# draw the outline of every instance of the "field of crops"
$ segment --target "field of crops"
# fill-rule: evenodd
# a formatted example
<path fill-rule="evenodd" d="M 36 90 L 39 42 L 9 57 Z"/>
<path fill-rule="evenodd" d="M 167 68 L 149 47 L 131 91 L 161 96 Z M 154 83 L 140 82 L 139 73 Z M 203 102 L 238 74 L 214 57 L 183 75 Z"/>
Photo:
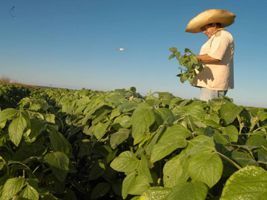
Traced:
<path fill-rule="evenodd" d="M 163 200 L 267 200 L 267 109 L 238 106 L 227 99 L 218 99 L 207 103 L 197 100 L 187 100 L 176 97 L 169 93 L 159 92 L 144 96 L 137 93 L 135 88 L 114 90 L 107 92 L 87 90 L 50 89 L 46 88 L 29 88 L 7 85 L 0 85 L 0 199 L 53 200 L 57 199 L 72 200 L 104 199 Z"/>

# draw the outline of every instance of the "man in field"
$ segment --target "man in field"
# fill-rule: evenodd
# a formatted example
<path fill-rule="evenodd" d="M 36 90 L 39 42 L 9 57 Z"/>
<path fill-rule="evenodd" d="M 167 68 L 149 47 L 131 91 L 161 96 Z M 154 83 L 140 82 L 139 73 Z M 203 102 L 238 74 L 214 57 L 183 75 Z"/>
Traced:
<path fill-rule="evenodd" d="M 234 85 L 233 74 L 234 41 L 233 36 L 223 28 L 230 25 L 234 22 L 235 15 L 229 11 L 217 9 L 211 9 L 203 12 L 191 19 L 186 28 L 186 32 L 196 33 L 203 32 L 209 39 L 203 44 L 201 48 L 200 53 L 197 57 L 200 62 L 204 64 L 204 69 L 198 74 L 193 83 L 193 85 L 200 88 L 200 99 L 206 101 L 216 98 L 222 97 L 226 95 L 228 89 L 233 89 Z"/>

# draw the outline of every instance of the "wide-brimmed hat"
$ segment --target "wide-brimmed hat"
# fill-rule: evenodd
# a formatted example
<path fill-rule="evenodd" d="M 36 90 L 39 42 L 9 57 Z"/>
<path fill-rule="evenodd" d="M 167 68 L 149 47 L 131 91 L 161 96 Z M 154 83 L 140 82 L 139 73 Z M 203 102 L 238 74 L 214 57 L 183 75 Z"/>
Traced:
<path fill-rule="evenodd" d="M 236 16 L 235 14 L 226 10 L 220 9 L 210 9 L 202 12 L 190 20 L 189 23 L 188 23 L 185 31 L 187 32 L 196 33 L 201 32 L 201 28 L 206 25 L 208 24 L 215 23 L 219 23 L 224 27 L 231 25 L 233 23 Z"/>

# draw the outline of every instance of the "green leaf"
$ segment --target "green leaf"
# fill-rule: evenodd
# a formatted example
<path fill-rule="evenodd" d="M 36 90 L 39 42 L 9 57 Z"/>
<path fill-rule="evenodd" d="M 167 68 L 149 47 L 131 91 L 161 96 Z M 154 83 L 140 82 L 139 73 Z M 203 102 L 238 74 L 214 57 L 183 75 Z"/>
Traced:
<path fill-rule="evenodd" d="M 176 185 L 180 182 L 186 182 L 189 177 L 187 170 L 186 171 L 187 167 L 188 167 L 186 161 L 185 163 L 185 158 L 183 155 L 185 154 L 180 153 L 180 154 L 174 157 L 170 160 L 166 162 L 163 168 L 163 176 L 164 186 L 167 187 L 173 187 Z"/>
<path fill-rule="evenodd" d="M 133 113 L 131 121 L 132 127 L 132 135 L 134 139 L 134 144 L 137 144 L 141 142 L 144 138 L 146 133 L 150 132 L 149 131 L 150 126 L 155 122 L 155 115 L 152 108 L 147 104 L 143 103 L 142 103 L 140 104 L 139 104 L 135 111 Z"/>
<path fill-rule="evenodd" d="M 229 138 L 228 137 L 217 132 L 216 131 L 213 135 L 214 141 L 218 144 L 226 145 L 229 144 L 229 139 L 228 141 Z"/>
<path fill-rule="evenodd" d="M 140 175 L 136 175 L 135 172 L 131 172 L 133 173 L 128 174 L 124 180 L 123 179 L 122 188 L 122 196 L 125 200 L 128 195 L 129 194 L 136 195 L 140 195 L 149 188 L 149 182 L 146 176 Z"/>
<path fill-rule="evenodd" d="M 131 125 L 131 118 L 127 115 L 123 115 L 118 117 L 114 120 L 114 124 L 120 124 L 121 127 L 125 128 L 129 128 Z"/>
<path fill-rule="evenodd" d="M 0 112 L 0 124 L 8 120 L 10 120 L 14 118 L 18 113 L 20 111 L 15 110 L 17 109 L 12 108 L 8 108 L 3 110 Z"/>
<path fill-rule="evenodd" d="M 232 158 L 233 159 L 239 164 L 243 167 L 247 166 L 248 165 L 253 165 L 257 164 L 256 162 L 251 156 L 248 152 L 243 152 L 236 150 L 234 151 L 233 151 L 231 156 Z"/>
<path fill-rule="evenodd" d="M 93 118 L 92 124 L 94 125 L 107 119 L 108 115 L 111 111 L 111 108 L 106 106 L 104 106 L 100 109 L 99 109 L 94 113 Z"/>
<path fill-rule="evenodd" d="M 172 47 L 168 49 L 170 50 L 168 51 L 170 51 L 174 53 L 178 52 L 177 51 L 177 48 L 176 47 Z"/>
<path fill-rule="evenodd" d="M 116 109 L 113 109 L 110 115 L 110 118 L 111 120 L 119 116 L 120 114 L 121 116 L 121 112 L 118 108 L 114 108 Z"/>
<path fill-rule="evenodd" d="M 125 151 L 123 152 L 111 162 L 110 166 L 115 170 L 120 172 L 129 173 L 133 171 L 138 168 L 139 161 L 133 153 L 129 151 Z"/>
<path fill-rule="evenodd" d="M 171 54 L 168 59 L 170 60 L 175 57 L 175 54 Z"/>
<path fill-rule="evenodd" d="M 35 142 L 38 137 L 41 133 L 43 131 L 46 129 L 46 123 L 45 125 L 44 121 L 37 119 L 34 118 L 30 120 L 30 125 L 31 123 L 30 129 L 30 133 L 29 135 L 25 137 L 25 141 L 29 143 L 31 143 Z"/>
<path fill-rule="evenodd" d="M 256 152 L 258 152 L 258 161 L 261 161 L 267 163 L 267 150 L 265 149 L 260 149 Z"/>
<path fill-rule="evenodd" d="M 265 121 L 267 118 L 267 112 L 263 110 L 259 110 L 257 114 L 258 117 L 260 121 Z"/>
<path fill-rule="evenodd" d="M 166 108 L 160 108 L 156 110 L 158 112 L 162 119 L 164 123 L 171 125 L 175 120 L 175 118 L 171 110 Z"/>
<path fill-rule="evenodd" d="M 24 116 L 22 115 L 18 115 L 20 116 L 14 119 L 13 119 L 9 126 L 8 130 L 10 139 L 16 146 L 19 146 L 19 144 L 22 138 L 24 131 L 25 130 L 27 126 L 27 122 Z"/>
<path fill-rule="evenodd" d="M 173 187 L 171 193 L 167 196 L 166 200 L 179 200 L 177 199 L 186 200 L 205 200 L 208 192 L 208 188 L 207 187 L 204 183 L 200 182 L 192 182 L 190 183 L 180 183 Z"/>
<path fill-rule="evenodd" d="M 183 84 L 186 80 L 187 81 L 192 84 L 195 77 L 203 68 L 202 64 L 200 63 L 199 62 L 197 58 L 193 53 L 191 50 L 186 48 L 184 52 L 184 55 L 181 55 L 180 52 L 178 52 L 176 48 L 170 48 L 170 51 L 173 53 L 169 56 L 169 60 L 175 57 L 184 70 L 176 76 L 180 77 L 180 80 Z"/>
<path fill-rule="evenodd" d="M 91 180 L 95 180 L 102 176 L 104 173 L 105 168 L 104 170 L 101 166 L 101 162 L 99 161 L 97 162 L 95 162 L 90 170 L 89 176 L 88 178 L 91 182 Z"/>
<path fill-rule="evenodd" d="M 181 54 L 180 52 L 175 52 L 175 56 L 178 61 L 179 61 Z"/>
<path fill-rule="evenodd" d="M 204 151 L 206 152 L 201 152 L 190 157 L 188 167 L 188 172 L 190 177 L 195 181 L 200 181 L 206 183 L 210 188 L 216 184 L 218 182 L 222 175 L 223 169 L 223 164 L 221 158 L 215 153 L 217 152 L 212 152 Z"/>
<path fill-rule="evenodd" d="M 195 102 L 188 105 L 182 106 L 177 106 L 173 111 L 173 112 L 176 116 L 177 114 L 179 118 L 184 118 L 189 117 L 189 116 L 193 118 L 193 122 L 201 121 L 205 119 L 206 115 L 203 105 L 200 103 Z"/>
<path fill-rule="evenodd" d="M 234 104 L 230 102 L 226 102 L 226 103 L 222 105 L 220 111 L 219 109 L 219 113 L 222 119 L 225 121 L 226 125 L 227 125 L 233 122 L 237 117 L 243 109 L 243 108 Z"/>
<path fill-rule="evenodd" d="M 109 183 L 105 182 L 101 182 L 97 184 L 93 189 L 90 196 L 91 198 L 89 199 L 98 199 L 104 196 L 109 192 L 110 188 L 111 188 Z"/>
<path fill-rule="evenodd" d="M 129 137 L 130 131 L 129 129 L 122 128 L 118 130 L 118 132 L 112 134 L 110 138 L 110 144 L 111 148 L 115 149 L 115 148 L 123 142 Z"/>
<path fill-rule="evenodd" d="M 162 187 L 150 187 L 149 189 L 144 192 L 140 198 L 140 200 L 142 199 L 143 200 L 166 200 L 166 198 L 171 191 L 171 189 L 170 188 Z"/>
<path fill-rule="evenodd" d="M 187 145 L 186 138 L 186 137 L 190 136 L 190 132 L 185 128 L 182 126 L 177 124 L 170 127 L 165 131 L 157 143 L 156 143 L 152 149 L 151 158 L 151 162 L 153 163 L 163 158 L 171 153 L 178 148 L 182 148 L 186 146 Z"/>
<path fill-rule="evenodd" d="M 237 142 L 238 140 L 238 133 L 239 135 L 238 131 L 236 127 L 232 125 L 229 126 L 225 127 L 223 127 L 221 128 L 222 132 L 222 134 L 227 136 L 228 137 L 230 142 Z"/>
<path fill-rule="evenodd" d="M 120 104 L 118 107 L 118 109 L 123 113 L 127 113 L 132 111 L 135 110 L 138 105 L 136 102 L 127 102 Z"/>
<path fill-rule="evenodd" d="M 44 160 L 50 167 L 54 175 L 59 181 L 64 182 L 65 179 L 69 170 L 69 159 L 66 154 L 65 154 L 61 152 L 52 152 L 45 155 Z"/>
<path fill-rule="evenodd" d="M 99 140 L 106 134 L 108 126 L 109 126 L 109 122 L 105 123 L 100 122 L 96 124 L 93 128 L 93 135 Z"/>
<path fill-rule="evenodd" d="M 28 200 L 39 200 L 39 194 L 36 189 L 31 186 L 32 185 L 27 184 L 27 185 L 22 191 L 20 194 L 20 196 Z"/>
<path fill-rule="evenodd" d="M 263 146 L 267 148 L 267 141 L 265 137 L 266 136 L 260 135 L 254 135 L 250 136 L 246 142 L 246 145 L 252 148 L 257 148 Z"/>
<path fill-rule="evenodd" d="M 206 151 L 210 152 L 215 150 L 215 146 L 214 142 L 212 138 L 204 135 L 200 135 L 194 138 L 189 141 L 188 142 L 188 147 L 184 150 L 186 150 L 186 154 L 190 156 L 193 155 L 197 154 L 201 152 L 206 152 Z"/>
<path fill-rule="evenodd" d="M 70 156 L 72 151 L 71 149 L 71 145 L 65 137 L 59 132 L 53 128 L 49 128 L 49 137 L 52 147 L 54 151 L 59 151 L 64 153 L 69 156 Z"/>
<path fill-rule="evenodd" d="M 45 119 L 47 122 L 55 124 L 55 118 L 56 118 L 54 114 L 45 114 Z"/>
<path fill-rule="evenodd" d="M 3 187 L 2 194 L 1 200 L 9 200 L 11 199 L 19 193 L 26 184 L 26 180 L 22 177 L 14 177 L 16 178 L 11 178 L 6 181 Z"/>
<path fill-rule="evenodd" d="M 142 154 L 141 156 L 141 160 L 139 160 L 139 164 L 137 169 L 138 175 L 142 175 L 146 176 L 148 181 L 150 182 L 148 183 L 153 183 L 153 181 L 149 168 L 149 161 L 146 156 Z"/>
<path fill-rule="evenodd" d="M 241 169 L 233 174 L 227 181 L 223 189 L 221 198 L 220 200 L 238 199 L 251 200 L 262 200 L 266 199 L 267 191 L 267 171 L 259 167 L 253 166 L 248 166 L 246 167 Z"/>

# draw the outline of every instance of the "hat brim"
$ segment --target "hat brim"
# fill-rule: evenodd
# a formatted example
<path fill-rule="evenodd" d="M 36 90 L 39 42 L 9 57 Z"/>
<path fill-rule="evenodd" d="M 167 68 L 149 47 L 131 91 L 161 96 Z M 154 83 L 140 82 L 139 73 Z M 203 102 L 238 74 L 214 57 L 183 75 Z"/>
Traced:
<path fill-rule="evenodd" d="M 199 14 L 190 20 L 189 23 L 188 23 L 185 31 L 188 32 L 195 33 L 202 32 L 201 28 L 206 25 L 208 24 L 215 23 L 219 23 L 224 27 L 231 25 L 234 21 L 236 16 L 235 14 L 226 10 L 218 9 L 209 9 Z"/>

